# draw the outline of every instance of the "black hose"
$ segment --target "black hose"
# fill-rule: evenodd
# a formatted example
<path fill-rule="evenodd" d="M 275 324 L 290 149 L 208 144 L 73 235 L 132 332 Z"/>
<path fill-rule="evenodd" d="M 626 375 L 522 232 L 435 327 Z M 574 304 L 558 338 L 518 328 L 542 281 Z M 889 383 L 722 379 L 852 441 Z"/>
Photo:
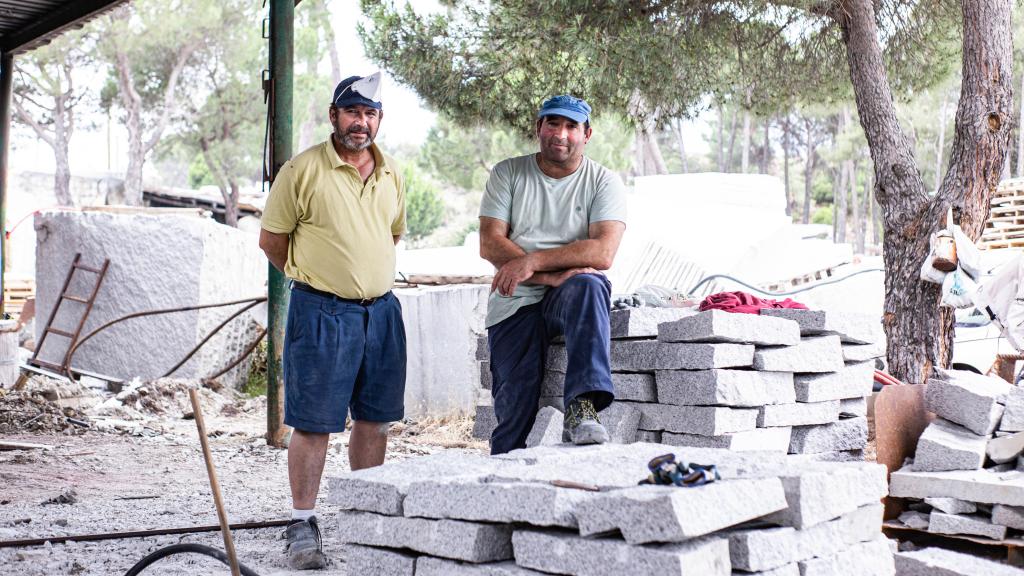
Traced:
<path fill-rule="evenodd" d="M 751 290 L 764 294 L 772 296 L 784 296 L 796 294 L 802 292 L 823 286 L 840 282 L 861 274 L 879 271 L 884 272 L 883 268 L 873 268 L 855 272 L 843 277 L 837 278 L 807 286 L 796 290 L 780 292 L 772 292 L 761 289 L 746 283 L 734 277 L 724 274 L 717 274 L 705 277 L 692 288 L 687 294 L 693 294 L 699 288 L 706 283 L 717 278 L 724 278 L 737 283 Z"/>
<path fill-rule="evenodd" d="M 226 565 L 230 565 L 226 554 L 222 551 L 214 547 L 193 543 L 180 543 L 159 549 L 143 558 L 124 574 L 127 576 L 136 576 L 141 573 L 144 568 L 165 557 L 176 554 L 188 552 L 202 554 L 212 557 L 220 561 Z M 260 576 L 257 573 L 243 564 L 239 563 L 240 573 L 244 576 Z"/>

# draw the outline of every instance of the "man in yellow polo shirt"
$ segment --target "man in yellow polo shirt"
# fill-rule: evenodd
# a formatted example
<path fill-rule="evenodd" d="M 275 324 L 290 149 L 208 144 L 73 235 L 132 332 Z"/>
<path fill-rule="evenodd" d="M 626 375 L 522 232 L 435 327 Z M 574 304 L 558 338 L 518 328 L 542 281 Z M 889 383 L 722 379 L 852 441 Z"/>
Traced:
<path fill-rule="evenodd" d="M 326 564 L 314 511 L 330 433 L 344 431 L 346 415 L 350 410 L 353 422 L 348 451 L 352 471 L 379 465 L 384 461 L 389 423 L 403 418 L 406 365 L 406 343 L 400 303 L 390 290 L 395 275 L 395 246 L 405 229 L 405 190 L 398 166 L 373 143 L 383 114 L 379 96 L 380 72 L 367 77 L 352 76 L 338 84 L 328 112 L 333 129 L 330 139 L 293 157 L 277 174 L 263 214 L 260 244 L 271 263 L 292 280 L 283 362 L 285 389 L 285 423 L 294 428 L 288 450 L 288 469 L 293 504 L 292 519 L 286 530 L 288 563 L 295 569 L 321 568 Z"/>

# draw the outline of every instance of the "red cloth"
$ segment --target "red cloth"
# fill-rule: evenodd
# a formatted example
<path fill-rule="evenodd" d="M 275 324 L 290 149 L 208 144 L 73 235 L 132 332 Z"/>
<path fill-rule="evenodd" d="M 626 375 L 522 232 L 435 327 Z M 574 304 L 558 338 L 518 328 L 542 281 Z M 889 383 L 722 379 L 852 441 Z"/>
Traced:
<path fill-rule="evenodd" d="M 698 307 L 700 311 L 716 309 L 734 313 L 740 313 L 759 314 L 760 309 L 771 308 L 808 309 L 806 305 L 787 298 L 782 301 L 763 299 L 741 291 L 734 292 L 724 292 L 713 294 L 705 298 Z"/>

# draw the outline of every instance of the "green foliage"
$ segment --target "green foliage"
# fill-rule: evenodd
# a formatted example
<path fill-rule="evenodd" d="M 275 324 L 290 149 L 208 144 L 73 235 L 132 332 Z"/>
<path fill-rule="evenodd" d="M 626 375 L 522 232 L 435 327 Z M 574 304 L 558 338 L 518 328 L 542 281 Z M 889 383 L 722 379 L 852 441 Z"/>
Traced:
<path fill-rule="evenodd" d="M 407 163 L 403 169 L 403 177 L 405 184 L 407 234 L 410 240 L 414 242 L 421 239 L 434 231 L 443 223 L 445 211 L 444 203 L 437 187 L 426 177 L 417 170 L 413 164 Z"/>
<path fill-rule="evenodd" d="M 481 124 L 463 127 L 442 114 L 429 132 L 421 148 L 419 164 L 442 181 L 466 190 L 482 190 L 493 165 L 505 158 L 525 154 L 536 149 L 536 145 L 515 131 L 500 127 L 489 127 Z"/>
<path fill-rule="evenodd" d="M 214 180 L 209 168 L 201 154 L 195 154 L 188 167 L 188 184 L 190 188 L 195 189 L 208 185 L 215 185 Z"/>
<path fill-rule="evenodd" d="M 479 220 L 473 220 L 462 229 L 454 238 L 452 244 L 454 246 L 463 246 L 468 235 L 474 232 L 479 232 Z"/>
<path fill-rule="evenodd" d="M 811 223 L 816 224 L 823 224 L 832 225 L 833 221 L 833 205 L 825 205 L 817 208 L 812 214 Z"/>
<path fill-rule="evenodd" d="M 835 20 L 811 12 L 812 2 L 745 2 L 717 1 L 621 2 L 606 0 L 582 3 L 575 0 L 494 0 L 486 4 L 471 0 L 446 0 L 444 12 L 419 13 L 408 3 L 401 8 L 388 1 L 362 0 L 362 9 L 372 23 L 360 30 L 369 57 L 416 90 L 433 108 L 450 114 L 460 124 L 499 121 L 528 134 L 533 111 L 547 95 L 569 92 L 588 99 L 598 113 L 620 113 L 632 125 L 690 115 L 709 93 L 721 101 L 737 100 L 753 110 L 775 110 L 797 100 L 829 101 L 850 96 L 845 49 Z M 907 90 L 934 81 L 934 70 L 943 70 L 953 54 L 934 46 L 949 46 L 956 37 L 956 7 L 940 0 L 905 1 L 881 3 L 879 17 L 892 79 L 899 90 Z"/>
<path fill-rule="evenodd" d="M 254 350 L 250 358 L 250 365 L 248 378 L 241 391 L 251 397 L 265 396 L 267 392 L 267 340 L 265 337 L 257 346 Z"/>

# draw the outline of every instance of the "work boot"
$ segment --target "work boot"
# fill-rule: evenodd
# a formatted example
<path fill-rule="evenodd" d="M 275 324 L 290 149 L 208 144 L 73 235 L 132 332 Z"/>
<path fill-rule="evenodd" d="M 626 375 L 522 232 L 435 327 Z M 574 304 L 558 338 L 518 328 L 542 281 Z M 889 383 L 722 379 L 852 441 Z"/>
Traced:
<path fill-rule="evenodd" d="M 304 570 L 309 569 L 320 569 L 326 567 L 326 558 L 323 554 L 320 531 L 315 516 L 305 520 L 292 519 L 287 526 L 284 534 L 287 540 L 286 550 L 289 566 L 294 569 Z"/>
<path fill-rule="evenodd" d="M 597 412 L 591 400 L 581 397 L 577 397 L 572 400 L 566 408 L 563 430 L 563 442 L 571 442 L 576 445 L 601 444 L 609 442 L 609 435 L 606 428 L 600 423 Z"/>

